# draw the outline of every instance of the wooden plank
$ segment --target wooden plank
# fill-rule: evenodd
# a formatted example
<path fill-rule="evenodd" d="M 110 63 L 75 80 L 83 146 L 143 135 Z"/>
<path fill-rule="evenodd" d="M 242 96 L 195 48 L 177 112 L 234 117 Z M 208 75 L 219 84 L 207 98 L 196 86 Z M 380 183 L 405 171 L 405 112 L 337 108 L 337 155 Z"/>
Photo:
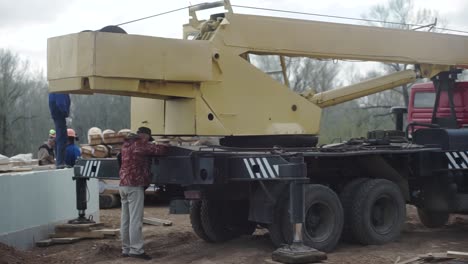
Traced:
<path fill-rule="evenodd" d="M 101 233 L 105 235 L 103 236 L 116 236 L 120 234 L 120 229 L 100 229 L 91 231 L 92 232 Z"/>
<path fill-rule="evenodd" d="M 52 238 L 67 238 L 71 237 L 86 238 L 103 238 L 105 237 L 104 233 L 95 232 L 91 231 L 83 232 L 85 231 L 79 231 L 75 232 L 59 232 L 54 234 L 50 234 L 49 237 Z"/>
<path fill-rule="evenodd" d="M 45 247 L 49 246 L 53 244 L 52 239 L 47 239 L 45 240 L 44 240 L 36 242 L 36 246 L 41 247 Z"/>
<path fill-rule="evenodd" d="M 395 264 L 407 264 L 420 262 L 418 261 L 422 259 L 418 256 L 419 257 L 414 257 L 410 259 L 404 261 L 400 261 L 398 258 L 397 261 L 396 260 Z"/>
<path fill-rule="evenodd" d="M 453 257 L 449 257 L 446 253 L 429 253 L 427 254 L 423 254 L 404 261 L 400 261 L 399 259 L 394 263 L 397 264 L 413 264 L 431 262 L 436 261 L 440 261 L 453 259 Z"/>
<path fill-rule="evenodd" d="M 69 244 L 74 243 L 83 239 L 84 238 L 78 237 L 65 237 L 61 238 L 51 238 L 53 244 Z"/>
<path fill-rule="evenodd" d="M 38 160 L 36 159 L 31 159 L 33 160 L 21 161 L 11 161 L 11 164 L 15 167 L 21 167 L 25 166 L 27 167 L 31 166 L 38 165 Z"/>
<path fill-rule="evenodd" d="M 36 171 L 47 170 L 51 170 L 56 168 L 54 164 L 53 166 L 52 164 L 50 165 L 44 165 L 38 166 L 40 165 L 35 166 L 31 166 L 32 170 Z"/>
<path fill-rule="evenodd" d="M 12 164 L 8 163 L 10 164 L 4 164 L 0 165 L 0 171 L 11 171 L 12 169 Z"/>
<path fill-rule="evenodd" d="M 168 220 L 166 220 L 150 217 L 144 217 L 143 219 L 143 223 L 146 224 L 160 226 L 172 226 L 172 222 Z"/>
<path fill-rule="evenodd" d="M 14 172 L 21 172 L 32 171 L 32 168 L 30 167 L 13 167 L 12 170 Z"/>
<path fill-rule="evenodd" d="M 36 242 L 36 246 L 41 247 L 45 247 L 57 244 L 69 244 L 74 243 L 78 241 L 83 239 L 84 238 L 76 237 L 64 237 L 62 238 L 52 238 Z"/>
<path fill-rule="evenodd" d="M 80 231 L 84 232 L 99 228 L 104 226 L 104 224 L 102 223 L 93 223 L 91 224 L 60 224 L 55 226 L 55 231 L 56 233 L 63 232 L 73 232 Z"/>
<path fill-rule="evenodd" d="M 468 259 L 468 252 L 452 251 L 447 251 L 447 256 L 450 257 L 455 258 L 459 258 Z"/>

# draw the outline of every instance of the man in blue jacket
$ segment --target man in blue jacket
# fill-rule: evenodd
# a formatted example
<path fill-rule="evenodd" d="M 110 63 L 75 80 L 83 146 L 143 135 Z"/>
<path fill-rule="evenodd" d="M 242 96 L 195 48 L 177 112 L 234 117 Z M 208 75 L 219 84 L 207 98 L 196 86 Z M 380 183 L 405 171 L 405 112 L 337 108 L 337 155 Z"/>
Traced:
<path fill-rule="evenodd" d="M 74 130 L 68 127 L 67 131 L 67 135 L 68 137 L 64 160 L 65 164 L 69 167 L 73 167 L 74 166 L 77 159 L 81 156 L 81 152 L 79 147 L 75 144 L 75 140 L 79 140 L 78 139 Z"/>
<path fill-rule="evenodd" d="M 70 98 L 68 94 L 64 94 L 50 93 L 49 96 L 49 107 L 52 117 L 54 121 L 56 133 L 56 165 L 57 167 L 65 165 L 64 164 L 65 149 L 67 142 L 67 134 L 66 119 L 69 115 L 70 107 Z"/>

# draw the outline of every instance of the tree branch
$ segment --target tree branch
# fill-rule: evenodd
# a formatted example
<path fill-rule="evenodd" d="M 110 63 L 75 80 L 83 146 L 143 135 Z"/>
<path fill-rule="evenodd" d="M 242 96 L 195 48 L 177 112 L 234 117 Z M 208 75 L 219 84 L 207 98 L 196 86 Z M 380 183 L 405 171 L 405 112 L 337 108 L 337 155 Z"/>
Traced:
<path fill-rule="evenodd" d="M 371 106 L 360 107 L 360 109 L 388 109 L 393 107 L 394 106 L 382 105 L 384 106 L 373 105 L 369 105 Z"/>
<path fill-rule="evenodd" d="M 22 120 L 31 120 L 36 118 L 39 116 L 31 116 L 27 117 L 25 116 L 22 116 L 18 117 L 12 120 L 10 124 L 12 125 L 16 123 L 17 121 Z"/>
<path fill-rule="evenodd" d="M 380 114 L 372 115 L 375 117 L 382 117 L 392 115 L 392 113 L 386 113 L 384 114 Z"/>

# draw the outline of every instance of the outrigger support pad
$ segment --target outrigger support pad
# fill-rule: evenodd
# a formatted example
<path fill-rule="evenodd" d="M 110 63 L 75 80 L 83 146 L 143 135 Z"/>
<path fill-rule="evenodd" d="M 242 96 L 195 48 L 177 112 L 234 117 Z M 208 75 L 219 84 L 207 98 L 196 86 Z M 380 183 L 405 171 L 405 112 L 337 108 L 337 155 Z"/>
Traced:
<path fill-rule="evenodd" d="M 320 262 L 327 259 L 326 253 L 322 252 L 310 247 L 305 245 L 301 242 L 297 243 L 298 242 L 294 242 L 290 245 L 286 245 L 276 250 L 272 253 L 272 260 L 282 263 L 293 264 L 316 263 Z"/>
<path fill-rule="evenodd" d="M 286 245 L 278 249 L 272 253 L 272 260 L 283 263 L 292 264 L 315 263 L 328 259 L 326 253 L 317 250 L 304 244 L 303 239 L 303 227 L 305 211 L 304 210 L 304 184 L 308 182 L 301 180 L 291 181 L 289 185 L 290 199 L 289 209 L 290 207 L 290 224 L 292 225 L 293 237 L 293 241 L 290 245 Z M 297 162 L 303 162 L 304 159 L 298 158 Z"/>

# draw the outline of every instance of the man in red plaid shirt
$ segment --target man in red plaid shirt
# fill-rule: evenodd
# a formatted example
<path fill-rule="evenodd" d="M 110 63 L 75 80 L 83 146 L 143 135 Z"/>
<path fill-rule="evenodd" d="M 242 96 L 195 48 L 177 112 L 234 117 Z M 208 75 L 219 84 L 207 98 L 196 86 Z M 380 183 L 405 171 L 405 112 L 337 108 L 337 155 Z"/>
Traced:
<path fill-rule="evenodd" d="M 119 189 L 122 207 L 121 220 L 122 256 L 127 257 L 133 257 L 148 260 L 152 259 L 144 251 L 143 246 L 144 242 L 142 233 L 144 200 L 144 191 L 150 185 L 151 175 L 150 169 L 152 160 L 150 156 L 159 155 L 164 155 L 167 151 L 167 146 L 149 143 L 154 140 L 151 135 L 151 130 L 146 127 L 140 127 L 137 132 L 137 136 L 126 139 L 122 147 L 121 154 L 120 181 L 120 185 Z"/>

